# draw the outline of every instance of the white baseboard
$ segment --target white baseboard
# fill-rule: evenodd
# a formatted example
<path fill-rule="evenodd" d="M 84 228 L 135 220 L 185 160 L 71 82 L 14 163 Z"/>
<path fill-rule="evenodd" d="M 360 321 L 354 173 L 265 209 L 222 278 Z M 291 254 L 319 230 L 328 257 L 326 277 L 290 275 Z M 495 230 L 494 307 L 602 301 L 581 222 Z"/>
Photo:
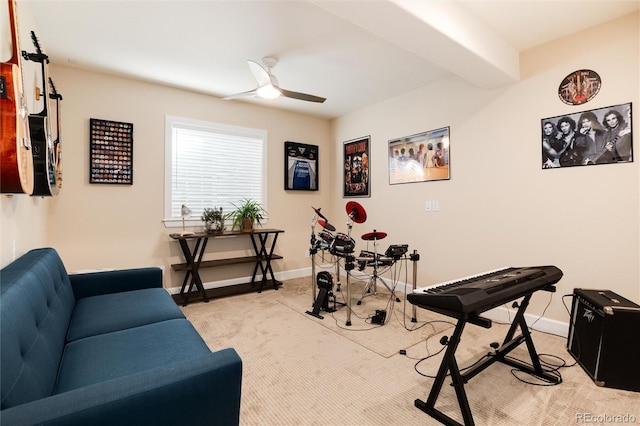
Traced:
<path fill-rule="evenodd" d="M 566 338 L 568 336 L 569 324 L 567 323 L 531 314 L 525 314 L 525 319 L 530 328 L 538 331 L 555 335 Z M 515 317 L 516 310 L 504 307 L 498 307 L 485 312 L 481 315 L 496 322 L 509 323 Z M 281 281 L 312 276 L 312 267 L 307 267 L 294 270 L 284 271 L 278 272 L 274 274 L 276 279 Z M 204 289 L 210 289 L 248 283 L 251 277 L 242 277 L 233 279 L 203 283 Z M 402 282 L 397 282 L 395 290 L 405 294 L 413 290 L 413 285 Z M 371 276 L 357 270 L 351 272 L 351 278 L 358 280 L 366 279 Z M 321 270 L 327 270 L 334 274 L 336 267 L 328 264 L 316 268 L 317 273 Z M 171 294 L 178 294 L 180 291 L 180 287 L 173 287 L 166 290 Z M 392 286 L 393 282 L 387 278 L 381 278 L 386 282 L 388 286 Z M 341 278 L 346 278 L 346 272 L 341 268 L 340 272 Z M 258 275 L 255 280 L 261 280 L 262 276 Z"/>
<path fill-rule="evenodd" d="M 538 316 L 538 315 L 524 313 L 525 320 L 531 329 L 567 338 L 570 324 L 559 321 Z M 485 312 L 481 315 L 497 322 L 507 323 L 511 323 L 516 314 L 516 310 L 504 307 L 498 307 Z"/>

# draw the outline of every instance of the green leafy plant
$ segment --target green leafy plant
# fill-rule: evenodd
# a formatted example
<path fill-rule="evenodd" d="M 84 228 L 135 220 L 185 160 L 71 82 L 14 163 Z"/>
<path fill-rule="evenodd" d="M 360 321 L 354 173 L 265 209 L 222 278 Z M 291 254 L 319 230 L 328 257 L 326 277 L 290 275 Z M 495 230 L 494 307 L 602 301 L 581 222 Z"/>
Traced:
<path fill-rule="evenodd" d="M 240 204 L 232 204 L 235 209 L 225 216 L 233 220 L 232 229 L 239 228 L 244 230 L 255 222 L 261 224 L 264 218 L 267 213 L 260 203 L 255 200 L 248 198 L 244 198 Z M 245 222 L 248 225 L 244 225 Z"/>
<path fill-rule="evenodd" d="M 224 226 L 224 222 L 225 216 L 224 216 L 222 207 L 218 208 L 205 208 L 201 216 L 201 220 L 204 222 L 206 231 L 209 232 L 222 232 Z"/>

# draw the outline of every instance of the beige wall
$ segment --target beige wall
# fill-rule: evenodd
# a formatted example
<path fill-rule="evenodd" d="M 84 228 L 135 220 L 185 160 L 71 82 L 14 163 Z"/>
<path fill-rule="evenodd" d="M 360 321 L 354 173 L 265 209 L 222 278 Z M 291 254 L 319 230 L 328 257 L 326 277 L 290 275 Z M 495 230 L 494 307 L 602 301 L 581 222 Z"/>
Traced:
<path fill-rule="evenodd" d="M 273 264 L 277 272 L 305 270 L 311 263 L 303 255 L 308 246 L 312 205 L 321 207 L 341 233 L 346 231 L 345 202 L 342 193 L 342 141 L 371 134 L 372 197 L 358 199 L 368 212 L 367 223 L 353 225 L 358 250 L 367 248 L 359 236 L 374 229 L 389 233 L 381 246 L 404 242 L 419 253 L 419 286 L 499 267 L 550 264 L 560 267 L 566 273 L 544 315 L 552 321 L 569 321 L 561 298 L 575 287 L 609 288 L 639 303 L 640 299 L 640 174 L 638 163 L 554 170 L 540 169 L 540 119 L 547 117 L 633 101 L 634 134 L 639 135 L 639 22 L 636 14 L 525 53 L 522 58 L 522 82 L 493 91 L 479 90 L 455 77 L 330 121 L 236 102 L 225 102 L 210 96 L 54 65 L 51 72 L 63 97 L 64 188 L 58 197 L 46 199 L 22 196 L 0 197 L 2 266 L 29 249 L 45 245 L 56 246 L 70 270 L 158 265 L 168 270 L 170 264 L 181 261 L 178 245 L 167 236 L 172 231 L 161 224 L 163 210 L 164 116 L 170 114 L 268 130 L 269 227 L 284 228 L 277 250 L 286 258 Z M 387 140 L 444 126 L 451 126 L 451 180 L 393 186 L 388 185 Z M 88 123 L 90 117 L 134 122 L 134 186 L 88 185 Z M 320 189 L 319 193 L 283 191 L 283 141 L 290 140 L 320 145 Z M 559 102 L 556 92 L 559 82 L 569 73 L 582 67 L 598 71 L 604 83 L 599 96 L 584 106 L 572 107 Z M 202 279 L 209 281 L 249 275 L 247 268 L 227 268 L 215 276 L 208 271 Z M 530 312 L 541 316 L 550 296 L 538 295 Z M 250 248 L 247 242 L 229 241 L 220 249 L 238 252 Z M 181 285 L 181 275 L 166 273 L 166 288 Z M 440 200 L 440 212 L 424 212 L 425 200 Z M 212 244 L 208 256 L 222 256 Z"/>
<path fill-rule="evenodd" d="M 371 197 L 358 200 L 368 211 L 367 223 L 353 227 L 356 235 L 376 229 L 390 234 L 382 243 L 406 243 L 420 254 L 419 285 L 425 285 L 505 266 L 556 265 L 565 272 L 545 316 L 567 323 L 568 319 L 561 296 L 572 292 L 574 287 L 607 288 L 640 303 L 639 252 L 639 207 L 640 177 L 638 157 L 639 113 L 639 32 L 638 13 L 609 24 L 526 52 L 521 60 L 522 78 L 521 83 L 491 91 L 481 90 L 453 78 L 341 117 L 334 122 L 336 153 L 340 150 L 342 141 L 371 134 Z M 635 163 L 550 170 L 541 170 L 541 119 L 549 117 L 619 104 L 632 101 L 636 156 Z M 395 185 L 388 185 L 387 140 L 445 126 L 451 126 L 451 180 Z M 595 99 L 583 106 L 567 106 L 558 99 L 557 90 L 560 82 L 568 73 L 583 68 L 595 69 L 602 77 L 602 89 Z M 530 313 L 541 315 L 550 296 L 539 294 Z M 427 213 L 425 209 L 425 200 L 439 200 L 441 211 Z M 337 202 L 331 215 L 344 214 Z M 341 179 L 332 182 L 336 192 L 341 191 Z M 338 168 L 343 161 L 338 154 L 333 165 Z"/>
<path fill-rule="evenodd" d="M 172 263 L 182 262 L 179 245 L 167 235 L 181 229 L 167 228 L 163 225 L 165 115 L 175 115 L 267 130 L 268 200 L 269 221 L 264 226 L 286 229 L 278 240 L 278 252 L 286 258 L 273 267 L 277 271 L 309 268 L 309 259 L 305 258 L 310 233 L 311 205 L 329 204 L 331 158 L 330 125 L 327 120 L 252 105 L 236 101 L 225 101 L 206 95 L 95 73 L 54 65 L 50 71 L 63 98 L 63 143 L 64 173 L 63 188 L 58 196 L 46 199 L 26 196 L 2 197 L 2 265 L 34 247 L 52 245 L 59 251 L 69 270 L 134 267 L 139 266 L 163 266 L 168 272 Z M 134 123 L 134 185 L 97 185 L 88 183 L 89 118 L 97 118 Z M 324 173 L 320 173 L 320 190 L 316 192 L 284 191 L 284 144 L 286 140 L 320 145 L 320 161 L 325 161 Z M 212 258 L 243 253 L 252 248 L 248 238 L 209 242 L 208 253 Z M 208 270 L 203 273 L 203 280 L 210 281 L 250 275 L 253 269 L 246 265 L 217 270 L 214 278 Z M 180 286 L 182 274 L 166 273 L 165 287 Z"/>

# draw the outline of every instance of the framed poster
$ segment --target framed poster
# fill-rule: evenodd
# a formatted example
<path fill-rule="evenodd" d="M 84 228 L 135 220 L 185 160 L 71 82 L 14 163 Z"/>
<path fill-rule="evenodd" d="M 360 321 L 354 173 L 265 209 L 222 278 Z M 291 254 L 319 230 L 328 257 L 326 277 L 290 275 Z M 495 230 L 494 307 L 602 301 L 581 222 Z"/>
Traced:
<path fill-rule="evenodd" d="M 284 149 L 285 161 L 285 181 L 284 179 L 285 190 L 297 190 L 314 191 L 318 190 L 318 146 L 294 142 L 286 141 Z"/>
<path fill-rule="evenodd" d="M 90 118 L 90 183 L 117 184 L 125 184 L 132 185 L 133 181 L 133 124 Z"/>
<path fill-rule="evenodd" d="M 370 136 L 364 137 L 348 141 L 343 143 L 344 163 L 344 171 L 343 176 L 344 180 L 343 189 L 343 197 L 370 197 L 369 178 L 369 158 Z"/>
<path fill-rule="evenodd" d="M 390 140 L 388 149 L 389 167 L 389 181 L 391 185 L 395 184 L 419 182 L 438 180 L 446 180 L 450 178 L 450 127 L 439 128 L 421 133 Z"/>
<path fill-rule="evenodd" d="M 601 164 L 632 162 L 633 156 L 631 103 L 628 103 L 541 119 L 542 159 L 542 168 L 546 169 Z"/>

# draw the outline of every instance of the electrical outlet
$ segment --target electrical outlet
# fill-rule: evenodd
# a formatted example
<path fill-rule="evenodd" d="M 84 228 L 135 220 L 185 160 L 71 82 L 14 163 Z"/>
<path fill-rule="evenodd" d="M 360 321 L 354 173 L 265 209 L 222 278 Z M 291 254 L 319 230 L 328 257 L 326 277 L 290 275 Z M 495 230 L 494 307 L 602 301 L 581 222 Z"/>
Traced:
<path fill-rule="evenodd" d="M 305 250 L 304 254 L 305 258 L 309 258 L 310 256 L 310 252 L 309 250 Z"/>
<path fill-rule="evenodd" d="M 432 211 L 432 202 L 429 200 L 427 200 L 425 204 L 425 211 L 429 212 Z"/>

